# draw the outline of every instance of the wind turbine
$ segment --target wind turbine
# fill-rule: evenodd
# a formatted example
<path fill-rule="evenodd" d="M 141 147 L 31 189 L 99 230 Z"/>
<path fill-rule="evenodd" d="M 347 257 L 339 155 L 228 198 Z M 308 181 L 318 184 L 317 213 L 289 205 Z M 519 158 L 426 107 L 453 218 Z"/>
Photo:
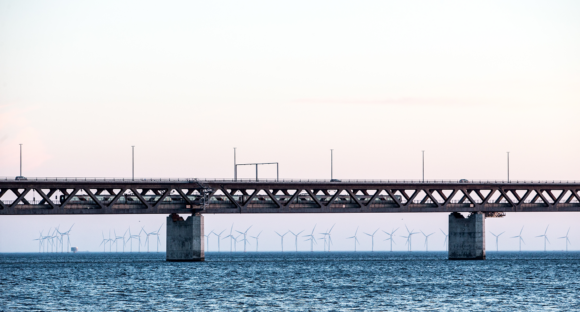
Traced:
<path fill-rule="evenodd" d="M 333 224 L 333 226 L 328 231 L 324 233 L 319 233 L 324 235 L 324 240 L 326 245 L 326 236 L 328 236 L 328 252 L 330 252 L 330 247 L 332 243 L 331 234 L 332 229 L 334 228 L 335 224 Z"/>
<path fill-rule="evenodd" d="M 498 248 L 498 242 L 499 236 L 500 236 L 504 233 L 506 232 L 503 232 L 497 235 L 490 231 L 490 232 L 494 237 L 495 235 L 496 241 L 496 251 L 500 250 Z"/>
<path fill-rule="evenodd" d="M 315 225 L 311 233 L 312 234 L 302 236 L 305 237 L 310 237 L 304 241 L 310 241 L 311 243 L 311 252 L 313 252 L 313 245 L 316 244 L 316 240 L 313 234 L 315 230 L 316 226 L 317 225 Z"/>
<path fill-rule="evenodd" d="M 74 225 L 74 224 L 69 228 L 70 229 L 62 234 L 63 236 L 67 236 L 67 252 L 68 252 L 72 251 L 70 249 L 70 233 Z"/>
<path fill-rule="evenodd" d="M 364 232 L 363 233 L 371 237 L 372 239 L 372 247 L 371 251 L 374 252 L 374 236 L 379 229 L 376 229 L 378 230 L 374 230 L 376 231 L 372 233 L 374 234 L 371 234 Z"/>
<path fill-rule="evenodd" d="M 435 233 L 432 233 L 428 235 L 426 235 L 422 230 L 421 233 L 425 236 L 425 240 L 426 252 L 428 251 L 428 240 L 429 236 L 433 235 Z"/>
<path fill-rule="evenodd" d="M 390 250 L 392 253 L 392 246 L 394 242 L 393 235 L 398 229 L 398 228 L 394 230 L 390 233 L 389 233 L 385 231 L 382 231 L 386 234 L 389 235 L 389 238 L 385 239 L 385 241 L 389 240 L 391 241 L 390 246 Z"/>
<path fill-rule="evenodd" d="M 56 237 L 55 235 L 57 244 L 56 249 L 57 253 L 58 251 L 58 243 L 60 239 L 61 249 L 61 254 L 63 251 L 63 239 L 64 233 L 61 233 L 59 230 L 60 224 L 56 229 L 56 235 L 57 233 Z M 60 237 L 57 236 L 60 235 Z"/>
<path fill-rule="evenodd" d="M 566 247 L 566 252 L 568 252 L 568 243 L 570 243 L 570 241 L 568 237 L 568 236 L 570 229 L 571 228 L 569 228 L 566 234 L 567 235 L 563 237 L 559 237 L 559 239 L 565 239 Z"/>
<path fill-rule="evenodd" d="M 156 249 L 157 247 L 157 252 L 159 252 L 160 235 L 159 233 L 163 225 L 163 223 L 158 230 L 159 231 L 153 232 L 150 233 L 151 236 L 155 236 L 157 237 L 156 242 L 157 240 Z"/>
<path fill-rule="evenodd" d="M 138 239 L 139 244 L 139 248 L 138 250 L 140 253 L 140 247 L 141 243 L 140 239 L 141 235 L 141 233 L 140 231 L 138 235 L 132 235 L 129 227 L 128 232 L 129 230 L 129 236 L 127 240 L 128 242 L 130 239 L 131 243 L 131 253 L 132 251 L 132 240 L 134 239 Z"/>
<path fill-rule="evenodd" d="M 299 234 L 300 234 L 304 231 L 301 231 L 295 234 L 294 232 L 290 231 L 289 231 L 291 234 L 295 236 L 295 243 L 296 253 L 297 251 L 297 241 Z"/>
<path fill-rule="evenodd" d="M 214 231 L 214 236 L 215 234 L 218 238 L 218 252 L 220 252 L 220 242 L 222 233 L 226 230 L 223 230 L 223 231 L 218 234 L 217 235 Z"/>
<path fill-rule="evenodd" d="M 114 238 L 113 242 L 115 243 L 116 247 L 116 252 L 118 252 L 118 242 L 117 242 L 119 239 L 123 241 L 124 244 L 124 237 L 125 236 L 117 236 L 116 234 L 116 230 L 114 230 Z M 124 245 L 123 246 L 123 253 L 124 251 Z"/>
<path fill-rule="evenodd" d="M 519 250 L 521 253 L 521 244 L 523 241 L 525 245 L 525 243 L 522 237 L 521 236 L 523 230 L 523 226 L 522 228 L 519 235 L 517 236 L 511 237 L 514 238 L 519 238 Z"/>
<path fill-rule="evenodd" d="M 244 236 L 242 241 L 244 242 L 244 252 L 246 252 L 246 243 L 250 243 L 247 240 L 247 233 L 252 226 L 251 226 L 244 232 L 236 231 L 239 233 Z"/>
<path fill-rule="evenodd" d="M 440 230 L 445 237 L 444 244 L 446 248 L 446 251 L 448 251 L 448 244 L 446 244 L 448 239 L 448 234 L 447 234 L 440 229 Z"/>
<path fill-rule="evenodd" d="M 232 244 L 234 237 L 232 234 L 233 230 L 233 223 L 230 230 L 230 234 L 223 238 L 225 239 L 229 237 L 230 239 L 230 252 L 232 252 Z"/>
<path fill-rule="evenodd" d="M 111 239 L 110 230 L 109 231 L 109 238 L 108 240 L 110 249 L 109 251 L 110 253 L 112 249 L 112 245 L 113 239 Z"/>
<path fill-rule="evenodd" d="M 408 236 L 403 236 L 401 237 L 407 238 L 406 244 L 408 245 L 408 251 L 412 252 L 412 235 L 417 234 L 419 233 L 417 232 L 411 232 L 414 230 L 409 231 L 408 227 L 405 224 L 406 229 L 408 233 Z"/>
<path fill-rule="evenodd" d="M 106 243 L 109 241 L 104 237 L 104 233 L 102 233 L 103 239 L 100 245 L 98 246 L 103 245 L 104 251 L 105 253 L 106 251 Z"/>
<path fill-rule="evenodd" d="M 546 252 L 546 240 L 549 244 L 550 243 L 548 238 L 547 237 L 547 232 L 549 225 L 548 225 L 546 229 L 544 234 L 542 235 L 536 236 L 539 237 L 544 237 L 544 252 Z"/>
<path fill-rule="evenodd" d="M 42 232 L 43 231 L 39 232 L 39 238 L 33 240 L 38 240 L 39 242 L 39 253 L 41 253 L 42 245 L 43 247 L 43 241 Z"/>
<path fill-rule="evenodd" d="M 287 232 L 282 235 L 275 231 L 276 234 L 280 236 L 281 240 L 281 250 L 283 253 L 283 240 L 284 236 L 288 234 L 288 232 Z"/>
<path fill-rule="evenodd" d="M 150 246 L 149 242 L 149 238 L 151 235 L 155 235 L 155 232 L 153 232 L 149 233 L 144 230 L 144 226 L 142 229 L 142 233 L 143 231 L 146 235 L 146 238 L 145 243 L 147 246 L 147 252 L 149 252 L 149 248 Z"/>
<path fill-rule="evenodd" d="M 237 252 L 237 239 L 242 235 L 237 235 L 239 236 L 233 237 L 234 243 L 234 251 Z"/>
<path fill-rule="evenodd" d="M 42 238 L 48 242 L 45 245 L 45 252 L 48 253 L 49 251 L 49 243 L 52 244 L 52 240 L 50 234 L 50 228 L 49 228 L 47 236 L 43 236 Z"/>
<path fill-rule="evenodd" d="M 359 243 L 356 235 L 357 235 L 358 230 L 358 226 L 357 228 L 354 235 L 351 237 L 346 238 L 349 239 L 354 239 L 354 252 L 356 252 L 356 247 L 357 243 Z"/>
<path fill-rule="evenodd" d="M 258 249 L 259 237 L 262 231 L 256 236 L 252 236 L 250 237 L 255 238 L 256 242 L 256 252 L 258 252 Z"/>
<path fill-rule="evenodd" d="M 215 234 L 213 231 L 213 229 L 209 234 L 205 235 L 204 233 L 204 235 L 206 238 L 206 245 L 205 247 L 206 251 L 209 251 L 209 237 L 212 233 Z"/>

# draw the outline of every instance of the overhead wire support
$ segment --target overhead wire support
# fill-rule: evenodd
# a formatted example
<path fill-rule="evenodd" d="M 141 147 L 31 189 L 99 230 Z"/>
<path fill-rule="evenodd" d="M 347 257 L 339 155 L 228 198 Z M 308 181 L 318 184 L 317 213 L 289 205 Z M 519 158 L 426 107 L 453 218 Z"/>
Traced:
<path fill-rule="evenodd" d="M 276 165 L 277 175 L 276 181 L 279 181 L 279 163 L 277 162 L 273 162 L 269 163 L 253 163 L 239 164 L 235 164 L 236 168 L 235 173 L 236 171 L 236 181 L 237 179 L 237 166 L 252 165 L 254 165 L 256 170 L 256 181 L 259 181 L 258 176 L 258 166 L 261 165 Z"/>

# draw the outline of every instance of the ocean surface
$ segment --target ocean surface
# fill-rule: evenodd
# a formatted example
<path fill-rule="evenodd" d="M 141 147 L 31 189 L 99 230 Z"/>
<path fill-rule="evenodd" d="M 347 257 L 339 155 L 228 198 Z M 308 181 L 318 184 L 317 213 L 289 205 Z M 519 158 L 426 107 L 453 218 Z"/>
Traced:
<path fill-rule="evenodd" d="M 543 311 L 567 311 L 580 310 L 580 252 L 488 252 L 486 261 L 448 261 L 446 252 L 329 252 L 206 253 L 206 261 L 198 263 L 165 263 L 165 253 L 88 253 L 66 254 L 0 254 L 0 311 L 272 311 L 380 311 L 391 310 L 512 311 L 516 310 Z"/>

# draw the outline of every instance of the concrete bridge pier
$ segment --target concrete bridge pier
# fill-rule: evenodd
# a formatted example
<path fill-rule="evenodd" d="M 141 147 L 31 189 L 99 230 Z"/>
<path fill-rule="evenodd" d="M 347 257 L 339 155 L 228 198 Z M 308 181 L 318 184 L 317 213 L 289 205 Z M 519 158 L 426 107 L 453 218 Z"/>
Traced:
<path fill-rule="evenodd" d="M 202 215 L 196 215 L 188 216 L 185 220 L 177 214 L 174 213 L 167 217 L 166 261 L 179 261 L 184 262 L 203 261 L 205 260 L 204 249 L 204 221 Z"/>
<path fill-rule="evenodd" d="M 449 221 L 448 260 L 485 260 L 486 256 L 485 251 L 485 214 L 480 212 L 472 213 L 466 218 L 461 214 L 457 212 L 454 212 L 449 215 Z"/>

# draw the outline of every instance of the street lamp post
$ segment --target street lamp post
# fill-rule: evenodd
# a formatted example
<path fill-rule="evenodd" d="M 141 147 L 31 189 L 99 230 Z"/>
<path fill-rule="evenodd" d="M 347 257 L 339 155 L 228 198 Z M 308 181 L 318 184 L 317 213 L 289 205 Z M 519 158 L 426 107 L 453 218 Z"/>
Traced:
<path fill-rule="evenodd" d="M 22 145 L 24 144 L 19 144 L 20 146 L 20 177 L 22 177 Z"/>
<path fill-rule="evenodd" d="M 422 154 L 422 182 L 424 182 L 425 181 L 424 176 L 425 169 L 424 154 L 425 151 L 423 149 Z"/>
<path fill-rule="evenodd" d="M 510 178 L 510 161 L 509 156 L 510 152 L 507 152 L 507 180 L 509 184 Z"/>
<path fill-rule="evenodd" d="M 236 147 L 234 147 L 234 181 L 237 181 L 237 173 L 236 156 Z"/>
<path fill-rule="evenodd" d="M 134 181 L 134 147 L 136 146 L 132 146 L 132 181 Z"/>
<path fill-rule="evenodd" d="M 333 179 L 333 149 L 331 149 L 331 182 Z"/>

